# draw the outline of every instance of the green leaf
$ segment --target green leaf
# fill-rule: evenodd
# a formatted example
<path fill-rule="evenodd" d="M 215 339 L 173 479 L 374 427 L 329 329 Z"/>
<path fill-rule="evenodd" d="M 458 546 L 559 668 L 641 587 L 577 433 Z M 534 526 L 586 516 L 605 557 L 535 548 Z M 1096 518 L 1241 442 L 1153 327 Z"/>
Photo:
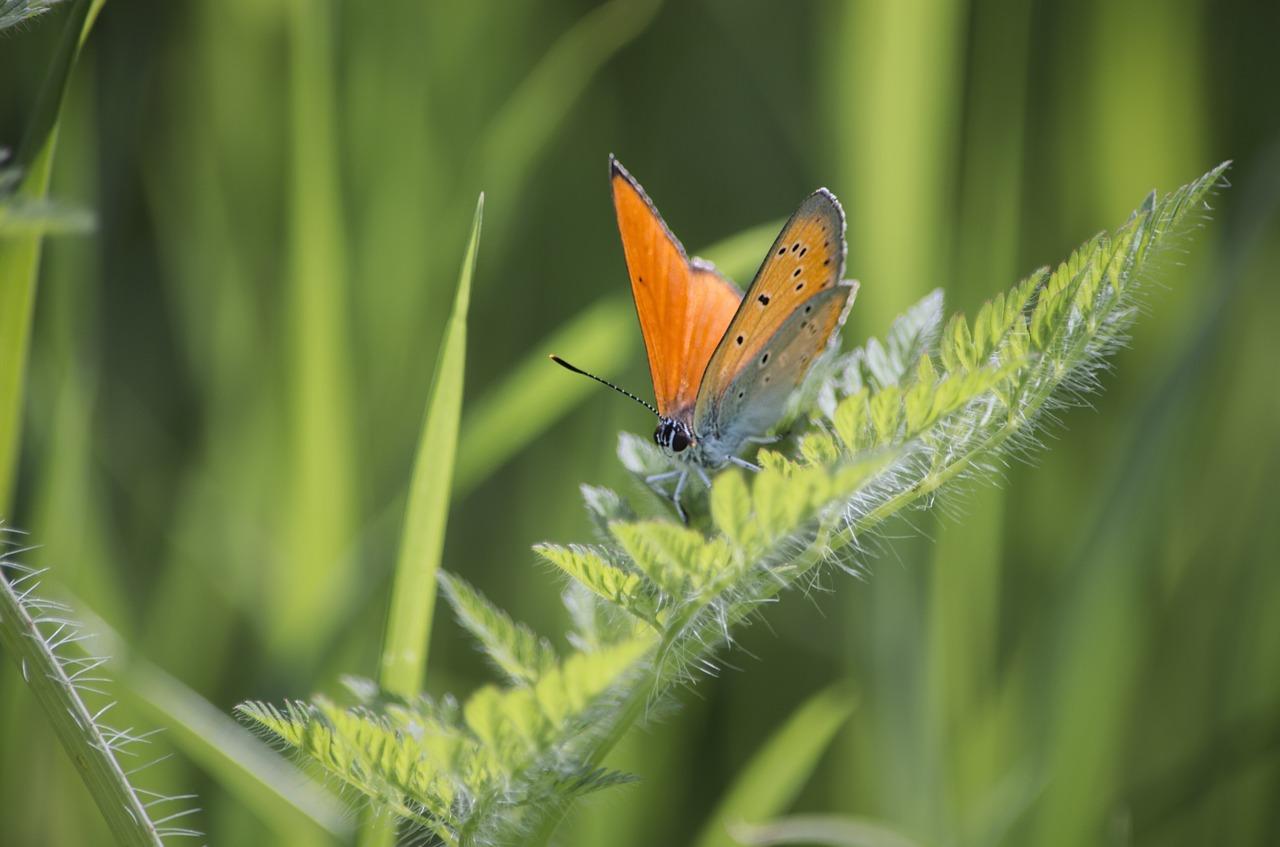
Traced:
<path fill-rule="evenodd" d="M 467 766 L 467 758 L 484 754 L 469 745 L 455 733 L 440 731 L 441 727 L 430 715 L 430 705 L 424 702 L 412 718 L 418 729 L 414 733 L 366 710 L 343 708 L 319 697 L 314 703 L 295 701 L 286 703 L 283 709 L 257 702 L 241 704 L 236 710 L 240 716 L 312 760 L 349 789 L 357 791 L 406 818 L 441 835 L 449 831 L 443 822 L 451 818 L 457 790 L 457 769 Z M 425 815 L 403 803 L 406 796 L 419 804 Z"/>
<path fill-rule="evenodd" d="M 329 728 L 301 742 L 328 745 L 310 755 L 365 778 L 366 790 L 400 814 L 471 844 L 478 838 L 545 844 L 575 792 L 615 781 L 599 764 L 627 729 L 714 659 L 714 652 L 764 603 L 809 577 L 825 562 L 856 569 L 858 538 L 908 507 L 923 505 L 959 477 L 978 476 L 1015 451 L 1026 449 L 1045 408 L 1068 402 L 1084 388 L 1135 316 L 1133 293 L 1162 239 L 1184 227 L 1186 216 L 1200 210 L 1221 169 L 1163 201 L 1157 200 L 1118 232 L 1093 239 L 1051 273 L 1039 271 L 982 308 L 971 324 L 958 315 L 940 332 L 942 300 L 928 297 L 895 325 L 891 340 L 850 353 L 832 372 L 820 401 L 833 426 L 821 421 L 798 435 L 802 462 L 777 450 L 759 451 L 760 472 L 749 476 L 731 468 L 684 501 L 702 532 L 669 520 L 642 520 L 611 490 L 584 488 L 588 509 L 609 540 L 594 546 L 541 545 L 537 550 L 575 582 L 563 594 L 576 626 L 567 657 L 556 663 L 535 638 L 462 584 L 447 583 L 463 618 L 513 679 L 513 684 L 481 688 L 460 708 L 365 695 L 363 705 L 339 715 L 323 704 L 314 708 Z M 776 811 L 788 803 L 843 717 L 829 704 L 803 709 L 760 755 L 726 802 L 724 816 Z M 735 832 L 764 844 L 786 837 L 844 844 L 911 845 L 912 839 L 882 824 L 853 818 L 789 819 Z M 635 436 L 623 435 L 618 451 L 628 469 L 640 475 L 670 466 L 660 451 Z M 395 733 L 414 735 L 404 746 L 432 759 L 420 768 L 391 747 Z M 431 798 L 405 810 L 399 796 L 430 785 Z"/>
<path fill-rule="evenodd" d="M 732 847 L 739 842 L 729 833 L 740 823 L 759 823 L 788 808 L 812 774 L 837 732 L 853 712 L 853 697 L 847 686 L 837 685 L 819 692 L 801 705 L 781 727 L 758 749 L 741 769 L 699 834 L 694 847 Z"/>
<path fill-rule="evenodd" d="M 751 490 L 754 521 L 760 535 L 765 544 L 771 544 L 794 528 L 791 516 L 792 509 L 791 496 L 786 475 L 780 468 L 767 467 L 755 476 Z"/>
<path fill-rule="evenodd" d="M 166 727 L 166 738 L 252 812 L 282 832 L 307 833 L 310 840 L 330 837 L 347 838 L 353 825 L 327 789 L 305 780 L 304 774 L 230 718 L 222 707 L 211 703 L 160 668 L 131 653 L 126 643 L 97 620 L 90 624 L 97 643 L 103 643 L 111 657 L 108 667 L 118 674 L 122 696 L 157 724 Z"/>
<path fill-rule="evenodd" d="M 810 432 L 801 439 L 799 445 L 800 456 L 803 462 L 808 465 L 829 465 L 837 461 L 842 454 L 833 435 L 825 432 Z"/>
<path fill-rule="evenodd" d="M 740 470 L 735 468 L 718 475 L 713 484 L 710 506 L 712 518 L 715 524 L 729 539 L 738 548 L 749 548 L 754 544 L 757 534 L 755 527 L 751 519 L 751 494 Z"/>
<path fill-rule="evenodd" d="M 516 623 L 503 611 L 495 606 L 465 581 L 456 576 L 440 571 L 438 578 L 461 623 L 473 634 L 499 669 L 515 682 L 532 683 L 537 681 L 544 672 L 558 663 L 558 657 L 548 641 L 539 637 L 525 625 Z"/>
<path fill-rule="evenodd" d="M 559 731 L 572 725 L 575 731 L 585 729 L 591 722 L 588 714 L 619 680 L 632 670 L 632 665 L 654 646 L 653 638 L 638 638 L 591 653 L 576 653 L 561 664 L 548 669 L 535 685 L 504 688 L 485 686 L 470 697 L 462 709 L 467 725 L 482 742 L 499 752 L 495 762 L 507 761 L 504 770 L 513 775 L 519 770 L 531 766 L 537 752 L 547 746 Z"/>
<path fill-rule="evenodd" d="M 11 514 L 11 496 L 21 435 L 22 410 L 31 324 L 40 267 L 42 238 L 38 232 L 0 239 L 0 517 Z M 29 118 L 22 142 L 14 159 L 14 169 L 23 176 L 11 200 L 16 203 L 43 203 L 47 192 L 56 146 L 58 120 L 69 79 L 83 41 L 87 37 L 102 0 L 77 0 L 64 23 L 58 47 Z M 20 7 L 13 14 L 26 17 Z"/>
<path fill-rule="evenodd" d="M 265 582 L 268 634 L 272 649 L 296 656 L 311 654 L 314 622 L 319 616 L 332 614 L 352 599 L 357 575 L 342 555 L 356 541 L 358 508 L 352 410 L 357 397 L 351 367 L 354 359 L 349 321 L 351 279 L 348 266 L 348 236 L 337 130 L 339 115 L 335 62 L 331 45 L 337 14 L 330 6 L 287 3 L 280 7 L 289 47 L 283 56 L 289 112 L 285 177 L 284 232 L 284 396 L 287 425 L 285 466 L 287 494 L 280 504 L 284 541 Z"/>
<path fill-rule="evenodd" d="M 606 533 L 611 522 L 621 520 L 627 521 L 636 519 L 635 513 L 621 496 L 609 489 L 584 485 L 581 490 L 585 506 L 596 525 L 602 531 Z"/>
<path fill-rule="evenodd" d="M 936 345 L 942 325 L 944 297 L 941 289 L 935 289 L 894 320 L 886 339 L 886 351 L 896 375 L 894 383 L 903 381 L 920 358 L 930 349 Z"/>
<path fill-rule="evenodd" d="M 902 389 L 894 385 L 885 388 L 872 396 L 870 406 L 870 415 L 878 444 L 890 444 L 897 438 L 902 414 Z"/>
<path fill-rule="evenodd" d="M 619 372 L 632 355 L 625 345 L 616 343 L 619 337 L 630 331 L 635 319 L 633 306 L 619 298 L 610 298 L 587 308 L 536 346 L 529 355 L 465 412 L 453 485 L 456 493 L 466 493 L 600 386 L 587 379 L 567 379 L 561 370 L 549 365 L 547 352 L 561 353 L 571 362 L 591 362 L 590 369 L 609 379 Z"/>
<path fill-rule="evenodd" d="M 855 394 L 843 398 L 836 409 L 833 419 L 837 434 L 848 450 L 854 452 L 870 445 L 868 434 L 868 425 L 870 416 L 869 391 L 865 387 Z"/>
<path fill-rule="evenodd" d="M 500 185 L 515 197 L 521 193 L 519 187 L 567 114 L 588 86 L 598 68 L 616 52 L 641 34 L 661 7 L 658 0 L 614 0 L 594 7 L 561 35 L 533 68 L 523 75 L 519 85 L 481 133 L 475 151 L 478 174 L 492 185 Z"/>
<path fill-rule="evenodd" d="M 638 521 L 633 523 L 617 523 L 611 526 L 611 530 L 623 549 L 641 571 L 670 598 L 677 601 L 685 599 L 689 592 L 697 592 L 703 584 L 700 573 L 708 544 L 699 533 L 689 528 L 662 521 Z"/>
<path fill-rule="evenodd" d="M 908 389 L 903 399 L 903 408 L 906 419 L 907 432 L 918 432 L 927 423 L 932 421 L 933 416 L 936 385 L 932 380 L 918 378 Z M 920 361 L 928 361 L 927 357 Z"/>
<path fill-rule="evenodd" d="M 425 671 L 435 596 L 435 583 L 443 547 L 462 401 L 466 345 L 466 319 L 483 215 L 483 194 L 478 201 L 452 311 L 442 340 L 418 448 L 406 509 L 399 556 L 393 580 L 390 610 L 381 663 L 380 681 L 387 690 L 408 695 L 420 690 Z"/>
<path fill-rule="evenodd" d="M 535 546 L 535 551 L 603 599 L 645 620 L 652 620 L 656 612 L 656 599 L 653 595 L 656 588 L 641 572 L 624 570 L 612 564 L 590 547 L 575 545 L 565 547 L 548 544 Z"/>

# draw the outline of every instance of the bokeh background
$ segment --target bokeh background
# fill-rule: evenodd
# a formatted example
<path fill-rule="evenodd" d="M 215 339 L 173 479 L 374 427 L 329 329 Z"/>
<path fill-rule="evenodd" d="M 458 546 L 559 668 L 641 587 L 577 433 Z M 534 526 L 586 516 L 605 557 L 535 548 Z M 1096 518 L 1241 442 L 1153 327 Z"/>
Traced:
<path fill-rule="evenodd" d="M 487 199 L 470 319 L 464 434 L 444 563 L 554 641 L 566 629 L 558 578 L 529 545 L 590 539 L 576 487 L 584 481 L 638 493 L 613 456 L 617 432 L 651 430 L 643 410 L 544 361 L 554 351 L 645 395 L 649 388 L 605 175 L 611 151 L 637 176 L 691 253 L 710 248 L 745 283 L 776 226 L 816 186 L 830 187 L 849 213 L 849 272 L 864 284 L 844 335 L 846 348 L 885 332 L 893 316 L 937 286 L 964 312 L 1103 229 L 1118 227 L 1151 189 L 1172 190 L 1227 158 L 1236 160 L 1212 218 L 1167 255 L 1145 313 L 1090 406 L 1062 413 L 1031 460 L 890 528 L 869 552 L 864 579 L 832 572 L 818 592 L 785 596 L 671 712 L 642 730 L 610 760 L 644 780 L 585 802 L 559 831 L 560 845 L 691 844 L 743 763 L 812 694 L 839 683 L 854 712 L 792 808 L 869 817 L 929 844 L 1280 844 L 1280 345 L 1280 223 L 1280 6 L 1268 0 L 946 0 L 447 3 L 443 1 L 112 3 L 85 45 L 64 112 L 52 193 L 95 212 L 97 232 L 48 242 L 32 341 L 23 454 L 12 513 L 0 517 L 38 546 L 21 558 L 120 635 L 116 722 L 155 729 L 144 786 L 199 796 L 194 824 L 213 845 L 338 844 L 256 803 L 195 753 L 182 721 L 158 711 L 173 680 L 225 715 L 237 702 L 339 692 L 339 674 L 374 675 L 404 495 L 435 358 L 478 192 Z M 0 670 L 0 844 L 104 844 L 99 818 L 10 662 Z M 64 11 L 0 39 L 0 144 L 15 145 L 49 61 Z M 436 620 L 429 690 L 465 694 L 491 675 L 445 611 Z"/>

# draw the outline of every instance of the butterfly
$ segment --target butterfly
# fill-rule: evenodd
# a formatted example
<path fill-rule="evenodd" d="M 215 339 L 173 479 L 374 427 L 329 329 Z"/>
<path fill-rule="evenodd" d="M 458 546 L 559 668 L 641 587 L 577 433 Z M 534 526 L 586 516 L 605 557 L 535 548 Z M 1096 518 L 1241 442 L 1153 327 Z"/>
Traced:
<path fill-rule="evenodd" d="M 654 390 L 657 407 L 552 355 L 561 366 L 600 381 L 643 404 L 659 417 L 653 440 L 680 468 L 649 477 L 647 482 L 672 500 L 682 520 L 687 519 L 678 501 L 691 469 L 709 486 L 707 473 L 734 464 L 756 471 L 760 468 L 737 455 L 745 443 L 771 441 L 763 436 L 776 422 L 817 358 L 835 343 L 858 288 L 858 282 L 842 280 L 846 253 L 844 212 L 835 197 L 823 188 L 806 197 L 778 235 L 745 295 L 708 262 L 688 256 L 637 181 L 611 155 L 610 172 L 613 199 Z M 656 484 L 675 477 L 674 492 L 667 496 Z"/>

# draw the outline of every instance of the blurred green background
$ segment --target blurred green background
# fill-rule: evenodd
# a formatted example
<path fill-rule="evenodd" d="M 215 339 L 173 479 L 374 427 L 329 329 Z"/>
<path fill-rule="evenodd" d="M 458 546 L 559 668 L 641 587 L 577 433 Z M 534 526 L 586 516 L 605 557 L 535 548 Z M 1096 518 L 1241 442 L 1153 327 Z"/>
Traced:
<path fill-rule="evenodd" d="M 545 362 L 553 351 L 645 395 L 650 392 L 605 174 L 611 151 L 638 177 L 690 252 L 784 217 L 816 186 L 829 186 L 849 214 L 849 273 L 864 285 L 844 334 L 846 349 L 886 330 L 892 317 L 936 286 L 946 288 L 949 310 L 967 310 L 1104 228 L 1115 229 L 1153 187 L 1168 192 L 1228 158 L 1236 161 L 1211 221 L 1169 254 L 1144 316 L 1088 407 L 1063 412 L 1032 460 L 993 469 L 997 478 L 894 525 L 868 552 L 865 580 L 832 572 L 819 593 L 786 596 L 671 713 L 641 731 L 609 762 L 645 778 L 584 803 L 559 832 L 560 845 L 691 844 L 737 772 L 772 731 L 819 689 L 845 680 L 855 711 L 793 808 L 873 817 L 929 844 L 1280 844 L 1280 403 L 1280 222 L 1280 5 L 1266 0 L 687 2 L 112 2 L 87 42 L 64 109 L 52 194 L 95 211 L 97 233 L 49 241 L 35 315 L 23 450 L 13 513 L 1 517 L 39 547 L 21 556 L 122 636 L 110 651 L 150 662 L 227 714 L 237 702 L 337 692 L 339 674 L 373 676 L 414 443 L 478 192 L 487 200 L 470 320 L 464 437 L 444 562 L 522 620 L 558 640 L 565 627 L 560 580 L 529 545 L 591 537 L 576 487 L 585 481 L 639 494 L 613 457 L 617 431 L 649 432 L 653 423 L 640 408 Z M 0 844 L 104 844 L 98 816 L 10 662 L 0 670 Z M 156 736 L 139 761 L 174 754 L 139 777 L 143 787 L 196 795 L 208 844 L 339 844 L 248 799 L 235 779 L 198 763 L 180 727 Z M 16 144 L 54 47 L 64 9 L 0 39 L 0 146 Z M 491 675 L 445 611 L 437 615 L 429 690 L 466 693 Z M 136 663 L 112 689 L 117 725 L 170 726 Z M 772 233 L 725 251 L 727 270 L 745 284 Z"/>

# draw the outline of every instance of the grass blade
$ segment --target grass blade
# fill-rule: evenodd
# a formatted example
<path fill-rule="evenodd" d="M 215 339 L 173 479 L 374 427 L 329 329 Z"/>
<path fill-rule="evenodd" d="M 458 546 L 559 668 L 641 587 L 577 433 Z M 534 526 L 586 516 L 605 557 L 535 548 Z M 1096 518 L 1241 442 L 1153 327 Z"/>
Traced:
<path fill-rule="evenodd" d="M 0 517 L 9 513 L 21 431 L 21 411 L 32 314 L 40 265 L 42 237 L 33 233 L 0 241 Z M 56 143 L 58 118 L 71 70 L 90 27 L 98 4 L 90 0 L 79 0 L 65 23 L 61 41 L 30 118 L 15 164 L 24 174 L 16 193 L 18 198 L 28 201 L 41 201 L 47 192 Z"/>
<path fill-rule="evenodd" d="M 438 356 L 407 502 L 399 558 L 393 580 L 391 604 L 381 664 L 380 682 L 385 689 L 403 695 L 415 695 L 422 687 L 436 594 L 436 577 L 440 565 L 458 437 L 464 379 L 467 311 L 479 240 L 484 201 L 483 194 L 478 201 L 453 307 Z"/>
<path fill-rule="evenodd" d="M 355 407 L 349 365 L 352 359 L 348 322 L 348 241 L 340 174 L 338 115 L 333 47 L 336 12 L 325 5 L 299 2 L 286 4 L 289 41 L 290 177 L 286 198 L 287 226 L 286 399 L 289 418 L 288 494 L 283 506 L 284 555 L 269 572 L 272 645 L 293 656 L 309 652 L 316 617 L 331 613 L 350 597 L 355 575 L 343 558 L 356 533 L 355 477 L 350 410 Z"/>
<path fill-rule="evenodd" d="M 620 372 L 632 353 L 616 340 L 632 330 L 635 309 L 622 298 L 608 298 L 588 307 L 542 342 L 510 374 L 469 409 L 459 445 L 454 490 L 463 495 L 594 392 L 597 386 L 586 380 L 568 380 L 558 368 L 548 367 L 547 353 L 562 353 L 572 361 L 590 362 L 593 369 L 609 378 Z"/>
<path fill-rule="evenodd" d="M 341 804 L 326 788 L 305 780 L 302 773 L 219 708 L 160 667 L 145 659 L 114 629 L 76 597 L 70 601 L 94 639 L 93 644 L 107 659 L 106 666 L 120 685 L 121 694 L 135 708 L 166 730 L 165 738 L 276 831 L 289 834 L 291 845 L 328 845 L 346 837 L 353 827 Z"/>
<path fill-rule="evenodd" d="M 704 826 L 694 847 L 732 847 L 739 842 L 729 833 L 744 822 L 755 823 L 779 813 L 791 803 L 804 783 L 810 776 L 835 734 L 850 716 L 855 705 L 848 687 L 837 685 L 819 692 L 797 709 L 787 721 L 755 754 L 740 772 L 715 811 Z"/>

